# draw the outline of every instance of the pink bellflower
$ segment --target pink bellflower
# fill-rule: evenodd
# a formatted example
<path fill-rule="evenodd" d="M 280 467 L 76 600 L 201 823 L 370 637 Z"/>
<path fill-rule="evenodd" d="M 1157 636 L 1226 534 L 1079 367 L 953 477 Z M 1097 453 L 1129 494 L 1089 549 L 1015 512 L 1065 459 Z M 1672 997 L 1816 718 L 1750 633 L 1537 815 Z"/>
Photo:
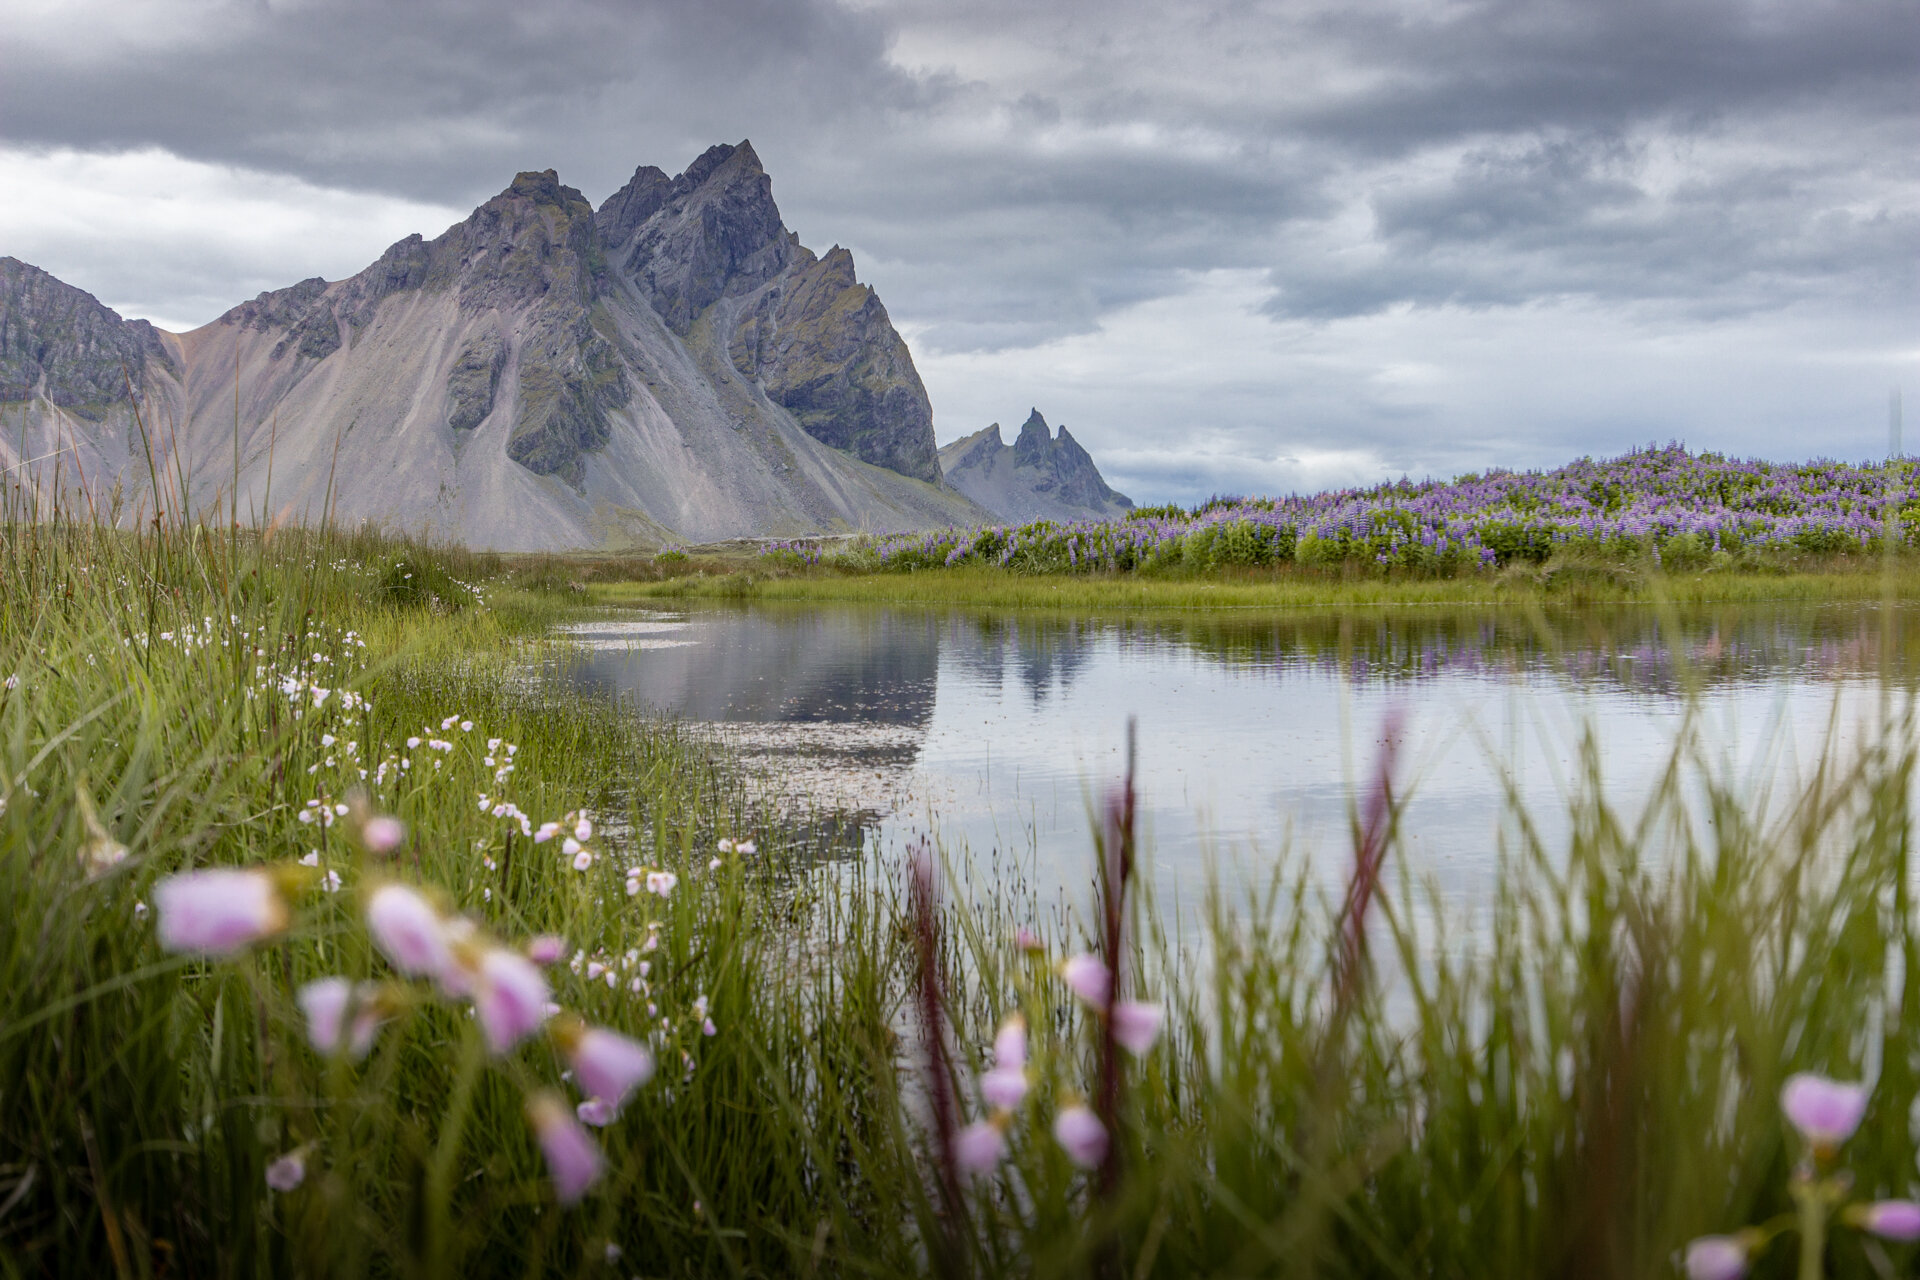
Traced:
<path fill-rule="evenodd" d="M 527 1104 L 527 1114 L 548 1167 L 557 1198 L 562 1205 L 576 1204 L 600 1177 L 604 1168 L 604 1156 L 573 1113 L 553 1094 L 544 1091 L 531 1097 Z"/>
<path fill-rule="evenodd" d="M 283 931 L 290 921 L 289 911 L 271 874 L 263 869 L 210 868 L 176 874 L 154 884 L 153 904 L 158 913 L 157 934 L 160 945 L 168 951 L 213 955 L 229 955 L 256 941 Z"/>

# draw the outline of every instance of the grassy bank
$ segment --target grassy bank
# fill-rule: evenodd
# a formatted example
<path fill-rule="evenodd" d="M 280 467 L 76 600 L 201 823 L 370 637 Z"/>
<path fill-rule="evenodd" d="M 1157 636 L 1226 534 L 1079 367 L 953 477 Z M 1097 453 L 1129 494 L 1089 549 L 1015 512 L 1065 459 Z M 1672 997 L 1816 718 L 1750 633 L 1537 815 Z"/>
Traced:
<path fill-rule="evenodd" d="M 1858 1198 L 1912 1194 L 1920 955 L 1909 894 L 1914 723 L 1895 708 L 1875 740 L 1769 810 L 1704 764 L 1720 754 L 1685 730 L 1662 789 L 1623 807 L 1602 787 L 1602 743 L 1587 744 L 1568 845 L 1546 848 L 1516 813 L 1485 944 L 1465 952 L 1420 932 L 1384 757 L 1356 820 L 1356 878 L 1345 903 L 1314 899 L 1298 860 L 1282 858 L 1261 902 L 1214 902 L 1206 968 L 1170 955 L 1137 893 L 1052 926 L 1016 897 L 918 910 L 898 868 L 861 860 L 824 875 L 710 748 L 673 730 L 543 691 L 524 678 L 528 642 L 578 604 L 565 573 L 366 538 L 165 528 L 135 537 L 68 523 L 0 525 L 0 1241 L 6 1275 L 1651 1276 L 1673 1273 L 1686 1240 L 1795 1212 L 1789 1175 L 1803 1151 L 1774 1100 L 1796 1069 L 1875 1081 L 1868 1119 L 1843 1152 Z M 587 1140 L 605 1164 L 576 1204 L 528 1117 L 528 1100 L 580 1101 L 583 1075 L 560 1021 L 491 1052 L 485 962 L 543 934 L 565 940 L 542 979 L 565 1012 L 647 1047 L 654 1077 Z M 270 869 L 289 916 L 220 956 L 163 946 L 163 881 L 208 866 Z M 461 959 L 434 981 L 404 973 L 367 921 L 381 885 L 418 889 Z M 769 598 L 882 599 L 1055 585 L 959 572 L 751 580 Z M 1157 608 L 1193 608 L 1226 591 L 1243 608 L 1365 603 L 1373 583 L 1135 581 Z M 1139 1054 L 1061 976 L 1062 959 L 1099 950 L 1126 960 L 1128 995 L 1165 1013 Z M 316 1035 L 299 993 L 331 976 L 374 984 L 360 1009 L 380 1019 L 363 1060 Z M 1905 1273 L 1914 1250 L 1837 1227 L 1820 1264 L 1846 1277 Z M 996 1109 L 982 1091 L 988 1043 L 1016 1010 L 1028 1028 L 1021 1097 Z M 982 1123 L 1005 1145 L 966 1173 L 952 1143 Z M 1084 1105 L 1111 1140 L 1104 1156 L 1056 1131 Z M 1841 582 L 1872 599 L 1880 577 L 1808 576 L 1804 592 Z M 1118 815 L 1102 841 L 1140 857 Z"/>
<path fill-rule="evenodd" d="M 586 579 L 590 599 L 605 604 L 701 599 L 805 601 L 1062 610 L 1083 613 L 1202 610 L 1278 611 L 1396 606 L 1578 606 L 1592 604 L 1810 603 L 1920 599 L 1920 566 L 1903 557 L 1890 567 L 1873 558 L 1850 558 L 1799 566 L 1683 574 L 1583 565 L 1563 565 L 1451 577 L 1358 574 L 1351 576 L 1296 570 L 1220 570 L 1203 574 L 1036 575 L 985 567 L 873 573 L 714 566 L 656 580 Z"/>

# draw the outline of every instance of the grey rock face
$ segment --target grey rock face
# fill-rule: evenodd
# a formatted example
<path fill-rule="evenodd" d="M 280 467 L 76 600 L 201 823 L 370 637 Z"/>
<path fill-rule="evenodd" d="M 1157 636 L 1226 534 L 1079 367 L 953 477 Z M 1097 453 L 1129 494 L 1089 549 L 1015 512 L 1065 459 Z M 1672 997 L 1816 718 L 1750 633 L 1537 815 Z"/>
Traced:
<path fill-rule="evenodd" d="M 666 204 L 672 193 L 673 182 L 662 170 L 650 165 L 639 166 L 626 185 L 607 200 L 595 214 L 596 227 L 611 252 L 623 249 L 630 244 L 636 231 Z"/>
<path fill-rule="evenodd" d="M 63 410 L 90 421 L 100 421 L 107 407 L 124 402 L 143 388 L 150 359 L 170 368 L 173 363 L 157 332 L 147 321 L 128 321 L 87 293 L 62 282 L 45 271 L 11 257 L 0 257 L 0 403 L 25 401 L 40 393 Z"/>
<path fill-rule="evenodd" d="M 447 425 L 456 430 L 470 430 L 479 425 L 492 410 L 500 374 L 508 353 L 506 343 L 497 331 L 489 330 L 464 344 L 447 379 Z"/>
<path fill-rule="evenodd" d="M 312 360 L 323 359 L 341 346 L 341 333 L 328 296 L 330 288 L 324 279 L 314 277 L 280 290 L 265 292 L 225 313 L 217 322 L 262 332 L 283 331 L 284 335 L 271 351 L 271 358 L 278 361 L 290 351 Z"/>
<path fill-rule="evenodd" d="M 1011 448 L 1003 443 L 998 423 L 940 449 L 939 457 L 948 482 L 971 499 L 1009 521 L 1097 519 L 1123 514 L 1133 508 L 1132 500 L 1108 487 L 1087 451 L 1062 426 L 1056 439 L 1038 410 L 1033 409 Z"/>
<path fill-rule="evenodd" d="M 696 317 L 725 295 L 746 293 L 778 275 L 788 264 L 792 248 L 771 194 L 771 183 L 749 143 L 717 146 L 708 150 L 672 183 L 663 206 L 637 227 L 622 266 L 676 334 L 687 335 Z"/>
<path fill-rule="evenodd" d="M 584 483 L 585 455 L 603 447 L 610 436 L 609 412 L 626 404 L 631 393 L 625 370 L 612 347 L 594 331 L 587 313 L 542 308 L 522 343 L 514 424 L 508 440 L 507 455 L 537 475 L 556 475 L 578 490 Z"/>
<path fill-rule="evenodd" d="M 746 377 L 759 380 L 769 397 L 793 413 L 800 425 L 817 439 L 867 461 L 916 478 L 936 481 L 940 475 L 929 401 L 907 349 L 874 290 L 857 283 L 851 253 L 836 245 L 823 259 L 797 248 L 794 266 L 760 294 L 734 330 L 729 347 L 730 361 Z"/>
<path fill-rule="evenodd" d="M 941 482 L 930 404 L 907 349 L 874 291 L 857 283 L 852 255 L 839 246 L 818 258 L 785 228 L 772 196 L 771 183 L 750 143 L 712 147 L 670 183 L 658 169 L 645 167 L 595 215 L 610 253 L 671 328 L 695 347 L 707 345 L 784 409 L 813 437 L 865 461 L 931 483 Z M 711 332 L 697 331 L 697 323 L 711 311 Z"/>
<path fill-rule="evenodd" d="M 460 263 L 459 294 L 463 309 L 519 310 L 524 314 L 514 418 L 507 445 L 508 456 L 537 475 L 556 475 L 578 490 L 584 482 L 585 455 L 604 446 L 610 435 L 609 412 L 627 403 L 631 391 L 626 372 L 612 347 L 593 328 L 591 313 L 606 283 L 605 257 L 589 202 L 550 171 L 518 174 L 513 184 L 436 243 L 436 265 Z"/>

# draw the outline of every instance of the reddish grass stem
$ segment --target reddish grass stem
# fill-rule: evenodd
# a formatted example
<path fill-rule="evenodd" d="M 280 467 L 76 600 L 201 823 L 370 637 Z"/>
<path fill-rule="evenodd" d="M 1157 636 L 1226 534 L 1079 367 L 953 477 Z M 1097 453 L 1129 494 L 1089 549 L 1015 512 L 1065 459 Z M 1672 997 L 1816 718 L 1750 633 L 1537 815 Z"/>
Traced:
<path fill-rule="evenodd" d="M 940 932 L 931 851 L 923 844 L 909 865 L 909 898 L 917 958 L 916 991 L 926 1050 L 928 1091 L 934 1125 L 935 1151 L 947 1248 L 933 1250 L 935 1267 L 945 1277 L 965 1274 L 964 1198 L 956 1144 L 956 1086 L 945 1033 L 940 950 Z"/>

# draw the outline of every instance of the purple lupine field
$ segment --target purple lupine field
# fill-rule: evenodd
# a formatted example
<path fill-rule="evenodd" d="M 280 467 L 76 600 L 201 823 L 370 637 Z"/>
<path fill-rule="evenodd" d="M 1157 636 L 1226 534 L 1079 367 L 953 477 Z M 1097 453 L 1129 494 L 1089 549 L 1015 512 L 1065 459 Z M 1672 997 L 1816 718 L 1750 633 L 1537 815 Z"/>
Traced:
<path fill-rule="evenodd" d="M 1495 471 L 1443 481 L 1400 482 L 1276 498 L 1215 498 L 1193 509 L 1142 508 L 1125 519 L 962 529 L 867 538 L 838 555 L 852 562 L 898 570 L 991 564 L 1029 572 L 1089 572 L 1293 562 L 1328 565 L 1357 561 L 1412 570 L 1451 573 L 1578 552 L 1605 557 L 1649 557 L 1678 569 L 1710 563 L 1715 554 L 1747 551 L 1846 554 L 1877 549 L 1890 524 L 1901 542 L 1920 535 L 1912 460 L 1860 465 L 1833 461 L 1779 463 L 1730 457 L 1669 444 L 1598 461 L 1583 459 L 1549 471 Z M 805 541 L 768 544 L 767 552 L 816 562 L 828 553 Z"/>

